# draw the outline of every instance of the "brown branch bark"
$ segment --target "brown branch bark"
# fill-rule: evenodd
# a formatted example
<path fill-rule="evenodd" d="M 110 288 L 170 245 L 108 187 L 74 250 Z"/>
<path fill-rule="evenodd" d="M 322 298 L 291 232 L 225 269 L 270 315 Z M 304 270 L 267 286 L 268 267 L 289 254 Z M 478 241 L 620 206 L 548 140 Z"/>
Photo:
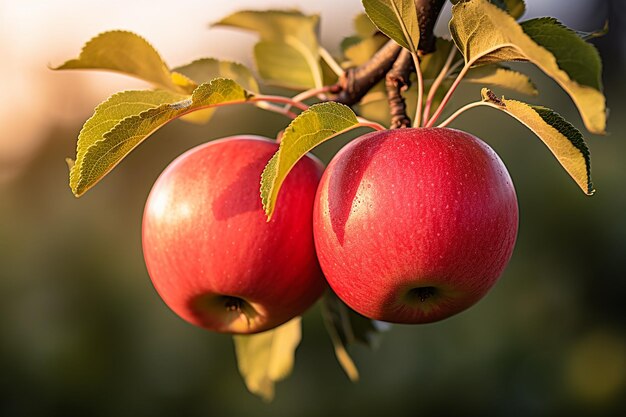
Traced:
<path fill-rule="evenodd" d="M 390 39 L 368 62 L 360 66 L 347 69 L 336 85 L 331 86 L 329 100 L 352 106 L 357 103 L 380 81 L 385 77 L 385 82 L 392 120 L 391 128 L 411 126 L 411 122 L 406 113 L 406 103 L 401 93 L 410 87 L 409 76 L 414 67 L 410 53 Z M 416 8 L 420 30 L 420 41 L 418 47 L 419 56 L 435 51 L 435 38 L 433 30 L 446 0 L 414 0 Z"/>
<path fill-rule="evenodd" d="M 410 87 L 410 73 L 416 68 L 411 55 L 408 50 L 403 50 L 399 55 L 386 77 L 386 83 L 387 97 L 389 105 L 391 118 L 391 123 L 390 128 L 403 128 L 411 126 L 411 122 L 406 110 L 406 103 L 402 93 Z M 445 0 L 415 0 L 415 4 L 417 13 L 420 30 L 420 39 L 418 47 L 418 55 L 421 56 L 435 51 L 436 38 L 434 35 L 434 28 L 440 13 L 445 3 Z"/>
<path fill-rule="evenodd" d="M 420 31 L 420 39 L 418 47 L 418 50 L 421 56 L 435 51 L 435 42 L 434 29 L 439 16 L 446 0 L 415 0 L 416 9 L 418 16 L 418 20 Z"/>
<path fill-rule="evenodd" d="M 352 105 L 358 103 L 372 87 L 385 77 L 385 75 L 391 68 L 400 53 L 402 48 L 391 39 L 367 62 L 360 66 L 348 69 L 331 91 L 338 93 L 329 99 L 347 105 Z"/>
<path fill-rule="evenodd" d="M 410 127 L 411 121 L 406 112 L 406 104 L 402 92 L 406 91 L 410 86 L 410 75 L 414 68 L 413 60 L 410 52 L 406 49 L 401 51 L 397 59 L 394 63 L 391 70 L 387 73 L 385 82 L 391 118 L 390 129 Z"/>

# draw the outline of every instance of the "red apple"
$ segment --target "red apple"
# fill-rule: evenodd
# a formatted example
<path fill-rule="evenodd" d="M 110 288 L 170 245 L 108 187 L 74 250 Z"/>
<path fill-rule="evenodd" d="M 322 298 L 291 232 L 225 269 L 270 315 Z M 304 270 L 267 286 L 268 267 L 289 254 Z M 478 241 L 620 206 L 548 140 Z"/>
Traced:
<path fill-rule="evenodd" d="M 322 294 L 325 284 L 316 256 L 312 231 L 312 213 L 316 189 L 323 169 L 320 162 L 307 156 L 296 165 L 281 189 L 275 214 L 270 222 L 266 221 L 259 194 L 260 178 L 265 165 L 279 147 L 275 142 L 259 137 L 240 136 L 220 140 L 201 145 L 183 154 L 167 167 L 156 182 L 146 203 L 143 222 L 143 252 L 148 272 L 158 293 L 172 310 L 187 321 L 217 332 L 240 333 L 255 333 L 273 328 L 304 312 Z"/>
<path fill-rule="evenodd" d="M 368 134 L 348 144 L 334 158 L 327 168 L 319 185 L 314 212 L 314 234 L 318 257 L 324 273 L 332 289 L 350 307 L 369 318 L 395 323 L 425 323 L 444 319 L 469 307 L 482 298 L 502 273 L 512 254 L 518 228 L 518 209 L 515 191 L 510 177 L 500 158 L 488 145 L 468 133 L 446 128 L 421 128 L 417 129 L 399 129 Z"/>

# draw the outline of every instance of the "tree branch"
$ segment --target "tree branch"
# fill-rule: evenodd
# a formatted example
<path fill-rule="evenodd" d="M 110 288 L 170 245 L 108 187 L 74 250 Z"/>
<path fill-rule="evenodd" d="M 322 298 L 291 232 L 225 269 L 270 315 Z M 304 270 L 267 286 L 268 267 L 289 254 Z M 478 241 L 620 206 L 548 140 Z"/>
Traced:
<path fill-rule="evenodd" d="M 351 106 L 357 103 L 380 81 L 385 77 L 385 82 L 392 120 L 391 128 L 409 127 L 411 122 L 406 113 L 406 103 L 401 93 L 410 87 L 409 73 L 415 68 L 411 54 L 404 50 L 391 39 L 367 62 L 360 66 L 347 69 L 340 78 L 339 82 L 329 88 L 330 95 L 327 99 Z M 420 30 L 420 39 L 418 47 L 418 55 L 423 55 L 434 52 L 436 40 L 433 31 L 440 13 L 446 0 L 414 0 L 416 8 Z"/>
<path fill-rule="evenodd" d="M 328 98 L 333 101 L 348 105 L 352 105 L 358 103 L 372 87 L 385 77 L 385 75 L 392 67 L 402 48 L 391 39 L 366 63 L 357 67 L 347 69 L 344 74 L 336 85 L 332 87 L 331 91 L 337 94 Z"/>
<path fill-rule="evenodd" d="M 399 55 L 386 77 L 387 96 L 389 104 L 391 119 L 391 124 L 390 128 L 397 128 L 410 127 L 411 123 L 406 111 L 406 104 L 402 92 L 406 91 L 410 86 L 410 72 L 416 69 L 411 55 L 407 50 L 403 50 Z M 435 51 L 436 39 L 434 35 L 434 28 L 440 13 L 445 3 L 445 0 L 415 0 L 415 4 L 417 13 L 420 30 L 420 39 L 418 47 L 418 55 L 424 55 Z"/>
<path fill-rule="evenodd" d="M 389 72 L 387 73 L 385 82 L 391 118 L 391 122 L 390 129 L 411 127 L 411 121 L 406 112 L 406 104 L 402 92 L 406 91 L 410 86 L 410 75 L 414 68 L 413 58 L 408 50 L 404 49 L 400 53 Z"/>
<path fill-rule="evenodd" d="M 418 52 L 423 55 L 434 52 L 436 38 L 434 35 L 434 29 L 439 16 L 446 0 L 415 0 L 416 12 L 417 10 L 420 33 L 420 39 L 418 47 Z"/>

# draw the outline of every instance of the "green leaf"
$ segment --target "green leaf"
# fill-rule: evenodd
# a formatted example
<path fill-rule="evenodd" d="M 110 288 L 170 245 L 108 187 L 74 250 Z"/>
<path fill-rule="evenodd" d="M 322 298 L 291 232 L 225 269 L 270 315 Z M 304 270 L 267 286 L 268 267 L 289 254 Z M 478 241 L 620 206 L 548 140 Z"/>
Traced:
<path fill-rule="evenodd" d="M 245 65 L 235 62 L 219 60 L 212 58 L 203 58 L 194 61 L 186 65 L 178 67 L 172 70 L 184 75 L 195 82 L 198 85 L 212 80 L 216 78 L 225 78 L 233 80 L 246 90 L 256 94 L 259 93 L 259 87 L 257 82 L 251 71 Z"/>
<path fill-rule="evenodd" d="M 163 91 L 133 91 L 121 93 L 112 97 L 96 109 L 95 113 L 87 122 L 80 133 L 77 148 L 77 160 L 70 173 L 70 185 L 75 195 L 79 196 L 93 186 L 117 165 L 120 161 L 146 138 L 168 122 L 193 111 L 221 105 L 241 103 L 249 99 L 252 95 L 232 80 L 219 78 L 200 85 L 191 96 L 182 96 Z"/>
<path fill-rule="evenodd" d="M 323 84 L 323 79 L 319 62 L 314 63 L 309 61 L 316 58 L 314 55 L 302 52 L 293 46 L 284 43 L 265 41 L 260 41 L 254 47 L 254 56 L 260 76 L 266 83 L 276 86 L 299 90 L 305 90 Z M 315 66 L 315 70 L 312 70 L 312 66 Z"/>
<path fill-rule="evenodd" d="M 586 32 L 576 31 L 576 34 L 584 40 L 588 40 L 604 36 L 609 32 L 609 25 L 608 20 L 607 20 L 602 28 L 598 30 L 591 32 Z"/>
<path fill-rule="evenodd" d="M 239 84 L 246 90 L 256 94 L 259 92 L 259 86 L 251 71 L 244 65 L 239 63 L 228 61 L 223 61 L 212 58 L 202 58 L 185 65 L 174 69 L 174 74 L 181 74 L 191 81 L 194 85 L 198 85 L 216 78 L 227 78 L 232 80 Z M 213 115 L 216 109 L 210 108 L 191 113 L 180 118 L 191 123 L 202 124 L 207 123 Z"/>
<path fill-rule="evenodd" d="M 593 45 L 584 41 L 577 33 L 563 25 L 556 19 L 548 17 L 534 19 L 522 22 L 521 26 L 525 33 L 537 43 L 552 53 L 556 59 L 560 68 L 568 74 L 572 79 L 580 84 L 590 86 L 598 90 L 602 89 L 601 75 L 602 71 L 602 66 L 599 54 Z"/>
<path fill-rule="evenodd" d="M 269 402 L 273 399 L 275 382 L 285 379 L 292 371 L 295 359 L 295 352 L 301 340 L 301 318 L 297 317 L 274 329 L 261 333 L 249 335 L 237 335 L 233 336 L 239 371 L 249 391 Z"/>
<path fill-rule="evenodd" d="M 289 172 L 305 154 L 321 143 L 348 130 L 358 126 L 357 117 L 349 107 L 335 102 L 326 102 L 313 105 L 307 110 L 298 115 L 285 130 L 278 150 L 269 161 L 262 174 L 261 181 L 261 195 L 263 206 L 269 220 L 273 213 L 280 188 Z"/>
<path fill-rule="evenodd" d="M 307 15 L 294 11 L 240 11 L 229 16 L 214 24 L 218 26 L 226 26 L 249 30 L 257 32 L 260 36 L 261 41 L 255 46 L 255 61 L 260 75 L 269 83 L 290 88 L 305 89 L 323 86 L 322 70 L 320 64 L 318 33 L 319 29 L 319 15 Z"/>
<path fill-rule="evenodd" d="M 418 47 L 420 35 L 417 12 L 415 6 L 414 0 L 363 0 L 363 5 L 367 14 L 371 20 L 379 30 L 403 47 L 416 54 Z"/>
<path fill-rule="evenodd" d="M 507 11 L 513 18 L 518 19 L 525 13 L 526 9 L 525 2 L 522 0 L 503 0 Z"/>
<path fill-rule="evenodd" d="M 527 95 L 539 95 L 536 87 L 527 75 L 510 69 L 505 67 L 494 65 L 475 67 L 471 69 L 463 79 L 463 81 L 483 85 L 487 84 L 504 88 Z"/>
<path fill-rule="evenodd" d="M 436 36 L 435 51 L 421 57 L 420 62 L 420 66 L 424 80 L 434 80 L 443 68 L 452 48 L 456 48 L 453 42 Z M 459 55 L 459 60 L 461 59 Z"/>
<path fill-rule="evenodd" d="M 322 70 L 323 82 L 324 85 L 327 86 L 336 84 L 339 80 L 339 76 L 337 74 L 333 69 L 324 59 L 320 59 L 320 65 Z"/>
<path fill-rule="evenodd" d="M 70 171 L 70 187 L 78 196 L 78 186 L 87 150 L 96 144 L 110 130 L 130 115 L 140 114 L 148 109 L 152 109 L 166 103 L 174 103 L 184 99 L 188 96 L 162 90 L 153 91 L 128 91 L 115 94 L 97 107 L 92 117 L 86 121 L 78 136 L 76 160 Z"/>
<path fill-rule="evenodd" d="M 490 3 L 511 15 L 513 18 L 518 19 L 524 14 L 526 9 L 525 4 L 523 0 L 488 0 Z M 460 2 L 466 0 L 451 0 L 451 4 L 456 4 Z"/>
<path fill-rule="evenodd" d="M 361 40 L 357 43 L 349 46 L 344 49 L 344 54 L 353 66 L 358 66 L 363 64 L 369 60 L 380 48 L 387 43 L 388 39 L 382 35 L 375 35 Z"/>
<path fill-rule="evenodd" d="M 52 69 L 58 70 L 79 69 L 92 69 L 113 71 L 136 77 L 168 90 L 184 93 L 191 92 L 182 86 L 175 83 L 167 66 L 156 50 L 143 38 L 136 34 L 126 31 L 109 31 L 98 35 L 85 44 L 78 58 L 70 60 L 60 66 Z"/>
<path fill-rule="evenodd" d="M 372 36 L 378 32 L 378 30 L 376 26 L 371 20 L 366 13 L 361 13 L 354 17 L 353 25 L 357 36 L 364 39 Z"/>
<path fill-rule="evenodd" d="M 540 106 L 535 106 L 514 100 L 501 99 L 496 97 L 490 90 L 483 88 L 482 93 L 483 101 L 498 109 L 503 111 L 515 118 L 536 134 L 546 145 L 561 164 L 584 192 L 588 195 L 594 194 L 591 178 L 590 165 L 590 154 L 582 134 L 572 125 L 551 109 Z"/>
<path fill-rule="evenodd" d="M 348 36 L 343 39 L 340 44 L 340 48 L 343 52 L 344 51 L 350 47 L 359 43 L 364 39 L 358 36 Z"/>
<path fill-rule="evenodd" d="M 358 104 L 357 111 L 359 115 L 365 118 L 376 122 L 388 127 L 391 119 L 387 97 L 386 89 L 384 81 L 381 81 L 372 88 L 363 98 Z M 405 97 L 415 89 L 411 89 L 403 93 Z"/>
<path fill-rule="evenodd" d="M 531 61 L 552 78 L 569 94 L 576 105 L 588 130 L 594 133 L 604 133 L 606 124 L 606 114 L 605 99 L 600 89 L 600 65 L 599 57 L 593 46 L 587 44 L 572 31 L 550 19 L 538 19 L 520 25 L 509 15 L 485 0 L 465 0 L 453 6 L 450 30 L 457 46 L 463 54 L 467 66 L 514 60 Z"/>
<path fill-rule="evenodd" d="M 351 381 L 356 382 L 359 378 L 358 370 L 347 350 L 348 346 L 357 343 L 372 347 L 377 346 L 379 333 L 388 325 L 377 322 L 360 315 L 351 309 L 336 296 L 332 291 L 328 291 L 322 301 L 322 314 L 324 319 L 324 323 L 331 338 L 337 359 Z"/>

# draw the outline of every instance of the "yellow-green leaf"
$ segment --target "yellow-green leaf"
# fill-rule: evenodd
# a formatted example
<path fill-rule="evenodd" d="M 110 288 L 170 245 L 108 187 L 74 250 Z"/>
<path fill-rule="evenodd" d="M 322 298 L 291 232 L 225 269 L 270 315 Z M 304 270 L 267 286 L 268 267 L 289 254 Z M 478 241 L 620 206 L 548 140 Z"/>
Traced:
<path fill-rule="evenodd" d="M 513 18 L 518 19 L 525 13 L 526 9 L 525 2 L 522 0 L 503 0 L 505 4 L 506 8 L 508 12 Z"/>
<path fill-rule="evenodd" d="M 195 82 L 197 85 L 210 81 L 215 78 L 225 78 L 230 79 L 241 85 L 244 89 L 253 93 L 259 93 L 259 88 L 258 83 L 250 70 L 244 65 L 236 62 L 219 60 L 212 58 L 203 58 L 194 61 L 186 65 L 174 68 L 173 71 L 184 75 Z"/>
<path fill-rule="evenodd" d="M 314 63 L 312 60 L 317 59 L 317 56 L 302 51 L 289 44 L 269 41 L 261 41 L 254 45 L 254 57 L 260 77 L 267 83 L 273 85 L 298 90 L 306 90 L 323 84 L 323 78 L 320 65 L 319 60 Z M 313 66 L 315 66 L 315 71 L 311 71 Z"/>
<path fill-rule="evenodd" d="M 173 75 L 178 74 L 189 80 L 196 85 L 206 82 L 218 77 L 231 79 L 239 84 L 246 90 L 255 93 L 259 93 L 259 86 L 251 71 L 244 65 L 239 63 L 228 61 L 223 61 L 212 58 L 203 58 L 194 61 L 186 65 L 173 69 Z M 182 117 L 181 119 L 192 123 L 201 124 L 207 123 L 213 115 L 216 109 L 210 108 L 191 113 Z"/>
<path fill-rule="evenodd" d="M 584 40 L 588 40 L 604 36 L 609 32 L 609 25 L 608 20 L 607 20 L 602 28 L 591 32 L 588 32 L 576 31 L 576 34 Z"/>
<path fill-rule="evenodd" d="M 328 291 L 322 301 L 322 313 L 325 325 L 333 344 L 336 357 L 339 363 L 351 381 L 356 382 L 359 378 L 358 370 L 347 350 L 348 346 L 355 343 L 360 343 L 370 347 L 376 346 L 378 339 L 378 333 L 385 329 L 381 327 L 380 323 L 372 320 L 360 315 L 351 309 L 336 296 L 332 291 Z"/>
<path fill-rule="evenodd" d="M 320 66 L 322 71 L 323 85 L 327 86 L 336 84 L 339 79 L 339 75 L 335 71 L 328 63 L 324 58 L 320 58 Z"/>
<path fill-rule="evenodd" d="M 453 42 L 436 36 L 435 51 L 427 54 L 420 58 L 420 66 L 424 80 L 434 80 L 443 68 L 453 47 L 456 50 L 454 62 L 462 59 L 458 52 Z"/>
<path fill-rule="evenodd" d="M 358 66 L 363 64 L 369 60 L 381 47 L 387 43 L 388 39 L 386 36 L 378 34 L 361 40 L 358 42 L 349 46 L 344 49 L 344 54 L 352 66 Z"/>
<path fill-rule="evenodd" d="M 172 103 L 184 100 L 187 96 L 164 90 L 155 90 L 153 91 L 128 91 L 117 93 L 96 107 L 94 115 L 86 121 L 78 136 L 76 160 L 70 171 L 70 186 L 76 195 L 77 193 L 79 180 L 81 176 L 86 152 L 110 130 L 130 115 L 138 114 L 166 103 Z"/>
<path fill-rule="evenodd" d="M 214 24 L 218 26 L 226 26 L 255 31 L 260 35 L 261 42 L 255 46 L 255 61 L 260 75 L 269 83 L 290 88 L 305 89 L 324 86 L 320 63 L 318 34 L 319 30 L 319 15 L 305 15 L 296 11 L 243 11 L 235 13 Z M 293 67 L 294 71 L 290 72 Z"/>
<path fill-rule="evenodd" d="M 362 2 L 368 16 L 378 29 L 403 47 L 416 54 L 418 47 L 420 35 L 417 12 L 415 6 L 414 0 L 363 0 Z"/>
<path fill-rule="evenodd" d="M 152 133 L 170 121 L 194 111 L 220 105 L 233 104 L 244 102 L 252 95 L 232 80 L 219 78 L 200 85 L 191 96 L 179 96 L 163 91 L 138 91 L 121 93 L 113 96 L 99 107 L 83 128 L 79 137 L 76 162 L 70 173 L 70 185 L 75 195 L 80 196 L 113 169 L 123 158 Z"/>
<path fill-rule="evenodd" d="M 578 130 L 553 110 L 540 106 L 535 106 L 514 100 L 498 98 L 489 90 L 485 88 L 482 91 L 483 101 L 493 107 L 503 111 L 515 118 L 527 127 L 543 141 L 564 168 L 586 194 L 591 195 L 594 191 L 591 179 L 589 151 L 582 135 Z"/>
<path fill-rule="evenodd" d="M 173 83 L 181 88 L 184 92 L 192 92 L 199 84 L 193 81 L 193 80 L 186 76 L 181 73 L 172 70 L 171 74 L 171 78 Z"/>
<path fill-rule="evenodd" d="M 599 57 L 593 46 L 584 42 L 577 34 L 553 20 L 540 20 L 520 25 L 508 14 L 485 0 L 464 0 L 453 6 L 450 30 L 457 46 L 463 54 L 467 66 L 514 60 L 531 61 L 552 78 L 569 94 L 576 105 L 588 130 L 594 133 L 604 133 L 606 122 L 606 114 L 605 99 L 599 87 L 600 69 Z"/>
<path fill-rule="evenodd" d="M 472 83 L 485 85 L 486 84 L 505 88 L 517 92 L 528 95 L 537 95 L 538 92 L 534 84 L 527 75 L 511 69 L 495 65 L 490 65 L 486 66 L 482 66 L 470 69 L 463 81 Z"/>
<path fill-rule="evenodd" d="M 354 17 L 353 25 L 357 36 L 361 38 L 366 38 L 372 36 L 379 31 L 371 20 L 366 13 L 361 13 Z"/>
<path fill-rule="evenodd" d="M 487 0 L 492 4 L 507 12 L 509 14 L 516 19 L 519 19 L 525 12 L 526 7 L 523 0 Z M 451 4 L 456 4 L 463 0 L 451 0 Z"/>
<path fill-rule="evenodd" d="M 384 81 L 381 81 L 370 90 L 357 105 L 357 113 L 361 116 L 367 119 L 381 124 L 388 127 L 390 124 L 391 117 L 389 112 L 389 108 L 386 90 Z M 405 97 L 414 89 L 409 89 L 410 90 L 403 93 Z"/>
<path fill-rule="evenodd" d="M 554 18 L 547 17 L 528 20 L 521 23 L 523 31 L 538 44 L 552 53 L 556 59 L 560 68 L 579 84 L 590 86 L 598 90 L 602 90 L 602 83 L 601 79 L 602 67 L 601 60 L 598 52 L 593 45 L 585 41 L 577 33 L 563 25 Z"/>
<path fill-rule="evenodd" d="M 88 69 L 107 70 L 122 73 L 142 79 L 165 89 L 184 93 L 189 91 L 174 82 L 167 66 L 153 46 L 140 36 L 134 33 L 126 31 L 108 31 L 100 34 L 86 43 L 78 58 L 69 60 L 54 70 L 81 69 Z"/>
<path fill-rule="evenodd" d="M 271 401 L 274 396 L 274 383 L 287 377 L 292 371 L 295 358 L 295 352 L 301 340 L 301 318 L 297 317 L 279 327 L 262 333 L 250 335 L 237 335 L 233 336 L 239 371 L 249 391 L 261 397 L 266 401 Z"/>
<path fill-rule="evenodd" d="M 280 188 L 289 172 L 302 157 L 317 145 L 358 125 L 357 117 L 349 107 L 335 102 L 326 102 L 313 105 L 292 121 L 285 131 L 278 150 L 269 161 L 263 172 L 261 180 L 261 195 L 263 206 L 269 220 L 273 213 Z"/>

